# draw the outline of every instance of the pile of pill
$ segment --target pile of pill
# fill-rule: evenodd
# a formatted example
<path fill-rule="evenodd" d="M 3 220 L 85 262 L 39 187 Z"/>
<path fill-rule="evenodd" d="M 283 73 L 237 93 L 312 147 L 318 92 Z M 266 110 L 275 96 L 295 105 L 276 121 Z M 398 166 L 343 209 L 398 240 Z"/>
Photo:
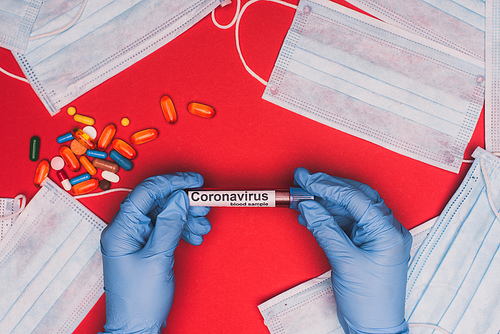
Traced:
<path fill-rule="evenodd" d="M 77 128 L 56 138 L 57 142 L 62 145 L 59 150 L 59 154 L 49 161 L 44 159 L 40 161 L 36 170 L 34 180 L 35 186 L 39 187 L 48 175 L 51 168 L 56 171 L 56 175 L 64 189 L 74 195 L 79 195 L 91 192 L 99 187 L 103 190 L 111 189 L 111 183 L 116 183 L 121 179 L 117 173 L 120 168 L 129 171 L 133 168 L 132 160 L 136 158 L 137 153 L 132 145 L 140 145 L 156 139 L 158 135 L 158 130 L 150 128 L 135 132 L 130 138 L 130 144 L 121 139 L 115 138 L 117 127 L 113 124 L 106 125 L 98 139 L 97 130 L 93 127 L 95 120 L 88 116 L 77 114 L 75 107 L 69 107 L 66 112 L 73 117 L 75 121 L 86 126 L 81 129 Z M 30 144 L 30 161 L 37 161 L 39 157 L 40 145 L 40 140 L 39 136 L 32 136 Z M 70 178 L 65 170 L 65 165 L 72 173 L 76 173 L 83 167 L 86 172 Z M 122 118 L 121 125 L 128 126 L 130 122 L 127 118 Z M 101 180 L 95 178 L 98 170 L 101 170 Z M 110 153 L 105 152 L 109 147 Z"/>
<path fill-rule="evenodd" d="M 97 140 L 97 130 L 93 127 L 95 120 L 91 117 L 79 114 L 74 106 L 70 106 L 67 110 L 68 114 L 73 117 L 76 122 L 86 125 L 83 129 L 75 128 L 70 132 L 57 137 L 57 142 L 62 145 L 59 150 L 59 155 L 52 158 L 50 162 L 46 160 L 40 161 L 35 173 L 34 184 L 39 188 L 48 175 L 51 168 L 56 171 L 57 176 L 63 188 L 75 195 L 85 194 L 93 191 L 99 187 L 104 191 L 111 188 L 111 183 L 117 183 L 121 178 L 116 174 L 120 168 L 129 171 L 134 167 L 132 161 L 138 155 L 132 145 L 139 145 L 156 139 L 158 135 L 158 130 L 150 128 L 135 132 L 130 138 L 131 145 L 121 139 L 115 138 L 117 127 L 113 124 L 107 125 Z M 168 123 L 173 124 L 177 122 L 177 113 L 172 100 L 169 96 L 165 95 L 160 98 L 160 104 L 164 117 Z M 215 114 L 215 110 L 211 107 L 202 103 L 192 102 L 186 107 L 191 114 L 205 118 L 212 118 Z M 30 160 L 35 162 L 39 159 L 40 141 L 39 136 L 32 136 L 30 144 Z M 76 174 L 82 167 L 87 171 L 70 179 L 64 169 L 65 165 Z M 130 120 L 125 117 L 121 121 L 121 126 L 129 126 Z M 101 180 L 93 178 L 97 173 L 97 169 L 101 170 Z M 105 151 L 111 147 L 109 154 Z"/>

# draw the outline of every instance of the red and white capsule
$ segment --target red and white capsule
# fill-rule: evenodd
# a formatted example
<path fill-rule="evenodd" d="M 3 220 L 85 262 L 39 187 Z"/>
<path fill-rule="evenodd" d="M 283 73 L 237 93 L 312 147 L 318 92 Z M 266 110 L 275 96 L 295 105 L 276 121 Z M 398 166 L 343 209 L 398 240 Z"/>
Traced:
<path fill-rule="evenodd" d="M 64 189 L 64 190 L 69 191 L 71 190 L 72 186 L 69 179 L 67 173 L 62 169 L 58 171 L 57 172 L 56 174 Z"/>

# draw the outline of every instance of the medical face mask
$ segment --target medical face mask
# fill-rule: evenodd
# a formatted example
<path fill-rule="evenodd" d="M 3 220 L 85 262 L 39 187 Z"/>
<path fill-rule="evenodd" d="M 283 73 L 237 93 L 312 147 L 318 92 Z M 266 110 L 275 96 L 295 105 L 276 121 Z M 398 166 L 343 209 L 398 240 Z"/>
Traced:
<path fill-rule="evenodd" d="M 0 244 L 0 333 L 72 333 L 103 293 L 103 281 L 102 262 L 100 250 L 100 234 L 106 224 L 49 179 L 45 180 L 43 186 L 31 200 L 10 229 Z"/>
<path fill-rule="evenodd" d="M 325 334 L 345 334 L 338 319 L 337 312 L 337 306 L 334 297 L 331 278 L 331 270 L 317 277 L 303 283 L 271 299 L 258 306 L 266 324 L 271 334 L 302 334 L 306 333 Z M 413 238 L 411 253 L 412 258 L 437 219 L 433 219 L 410 230 Z"/>
<path fill-rule="evenodd" d="M 471 137 L 482 109 L 484 97 L 484 70 L 482 61 L 426 39 L 326 0 L 309 1 L 301 0 L 264 93 L 263 99 L 324 124 L 374 143 L 399 153 L 449 171 L 458 172 L 462 162 L 465 149 Z"/>
<path fill-rule="evenodd" d="M 498 211 L 500 204 L 500 159 L 478 147 L 472 156 L 476 158 L 461 185 L 447 205 L 417 253 L 409 268 L 406 303 L 406 316 L 409 323 L 422 323 L 434 325 L 454 334 L 469 333 L 496 334 L 500 331 L 500 215 Z M 412 333 L 432 333 L 428 330 L 415 329 Z"/>
<path fill-rule="evenodd" d="M 402 28 L 479 59 L 484 60 L 485 16 L 485 0 L 407 0 L 403 1 L 397 0 L 348 0 L 351 4 L 369 13 L 385 22 Z"/>
<path fill-rule="evenodd" d="M 130 1 L 88 0 L 81 15 L 82 1 L 50 0 L 43 5 L 43 10 L 36 21 L 32 36 L 42 36 L 64 25 L 75 17 L 80 17 L 70 28 L 58 34 L 32 40 L 28 44 L 24 54 L 14 54 L 29 82 L 52 116 L 67 104 L 163 46 L 188 29 L 221 4 L 221 0 L 136 0 Z"/>
<path fill-rule="evenodd" d="M 43 1 L 41 0 L 2 0 L 0 3 L 0 46 L 8 49 L 12 51 L 22 53 L 25 49 L 34 23 Z"/>
<path fill-rule="evenodd" d="M 486 78 L 487 76 L 486 87 L 485 114 L 485 141 L 486 149 L 491 152 L 500 153 L 500 0 L 486 0 L 487 7 L 486 14 L 487 23 L 486 36 Z"/>
<path fill-rule="evenodd" d="M 462 183 L 437 220 L 425 224 L 410 230 L 414 238 L 415 247 L 412 247 L 412 260 L 409 267 L 406 300 L 406 317 L 412 334 L 442 333 L 467 334 L 471 333 L 496 334 L 500 331 L 500 254 L 500 215 L 497 210 L 500 205 L 500 159 L 479 148 L 472 154 L 476 159 Z M 259 308 L 271 333 L 290 334 L 310 332 L 318 333 L 344 333 L 336 316 L 336 308 L 329 272 L 324 275 L 304 283 L 260 305 Z M 315 331 L 306 331 L 311 327 Z"/>

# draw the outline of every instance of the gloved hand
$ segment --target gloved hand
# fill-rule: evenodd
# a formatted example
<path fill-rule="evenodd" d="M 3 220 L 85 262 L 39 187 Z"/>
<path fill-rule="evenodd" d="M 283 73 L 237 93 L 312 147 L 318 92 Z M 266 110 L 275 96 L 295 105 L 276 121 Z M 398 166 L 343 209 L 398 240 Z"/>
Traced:
<path fill-rule="evenodd" d="M 407 271 L 412 240 L 410 233 L 394 218 L 392 212 L 384 203 L 376 191 L 364 184 L 350 180 L 333 177 L 322 173 L 310 174 L 305 168 L 298 168 L 295 172 L 295 183 L 316 197 L 316 201 L 306 201 L 299 203 L 299 222 L 310 230 L 326 254 L 332 269 L 332 282 L 335 298 L 337 303 L 339 320 L 346 333 L 408 333 L 408 326 L 404 318 Z"/>
<path fill-rule="evenodd" d="M 204 234 L 208 233 L 211 227 L 208 219 L 204 217 L 210 210 L 206 207 L 190 207 L 188 197 L 182 189 L 200 187 L 204 183 L 201 175 L 194 173 L 177 173 L 151 177 L 139 184 L 125 199 L 121 204 L 120 209 L 111 222 L 104 230 L 101 237 L 101 249 L 103 257 L 104 282 L 106 301 L 106 316 L 105 333 L 160 333 L 166 325 L 166 320 L 172 305 L 174 294 L 174 251 L 182 237 L 191 244 L 198 245 L 202 243 Z"/>

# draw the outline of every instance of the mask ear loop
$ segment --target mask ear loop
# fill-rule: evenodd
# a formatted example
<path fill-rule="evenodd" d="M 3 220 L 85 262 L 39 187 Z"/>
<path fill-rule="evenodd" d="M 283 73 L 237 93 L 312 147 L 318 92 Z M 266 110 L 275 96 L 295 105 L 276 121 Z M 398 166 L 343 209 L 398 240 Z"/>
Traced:
<path fill-rule="evenodd" d="M 474 159 L 469 160 L 465 159 L 461 162 L 466 163 L 470 163 L 471 165 L 474 161 Z M 500 153 L 491 153 L 494 155 L 498 157 L 500 157 Z"/>
<path fill-rule="evenodd" d="M 1 72 L 10 77 L 15 79 L 29 84 L 29 81 L 25 78 L 21 77 L 7 71 L 1 67 L 0 68 L 0 72 Z"/>
<path fill-rule="evenodd" d="M 69 23 L 62 27 L 56 30 L 38 35 L 30 37 L 29 40 L 34 40 L 38 39 L 55 35 L 60 33 L 68 29 L 74 25 L 78 20 L 81 16 L 86 5 L 88 1 L 89 0 L 84 0 L 81 5 L 80 9 L 76 15 Z"/>
<path fill-rule="evenodd" d="M 241 0 L 237 0 L 237 8 L 234 16 L 232 20 L 229 24 L 225 25 L 221 25 L 220 22 L 219 24 L 215 17 L 215 8 L 211 13 L 211 18 L 214 25 L 220 29 L 221 29 L 225 30 L 230 28 L 235 24 L 237 19 L 240 12 L 241 4 Z"/>
<path fill-rule="evenodd" d="M 451 333 L 438 326 L 429 324 L 428 324 L 413 323 L 409 324 L 410 329 L 412 327 L 424 327 L 431 328 L 435 330 L 439 331 L 445 334 L 451 334 Z"/>
<path fill-rule="evenodd" d="M 113 189 L 112 189 L 96 193 L 86 194 L 82 195 L 72 196 L 76 199 L 81 199 L 83 198 L 94 197 L 108 194 L 110 193 L 123 191 L 126 192 L 130 192 L 134 189 L 126 188 L 115 188 Z"/>
<path fill-rule="evenodd" d="M 240 45 L 239 32 L 239 27 L 241 20 L 242 16 L 247 8 L 254 3 L 262 1 L 271 2 L 277 3 L 297 10 L 297 6 L 280 0 L 251 0 L 242 7 L 240 12 L 236 14 L 235 39 L 236 47 L 241 61 L 244 67 L 249 74 L 256 79 L 261 83 L 266 86 L 267 82 L 254 72 L 247 64 L 243 56 Z M 238 6 L 240 1 L 238 0 Z"/>
<path fill-rule="evenodd" d="M 0 216 L 0 221 L 14 219 L 23 211 L 26 205 L 26 199 L 25 195 L 21 194 L 19 195 L 18 195 L 14 198 L 14 202 L 15 204 L 17 200 L 21 201 L 20 206 L 20 208 L 15 212 L 7 216 L 1 217 Z"/>

